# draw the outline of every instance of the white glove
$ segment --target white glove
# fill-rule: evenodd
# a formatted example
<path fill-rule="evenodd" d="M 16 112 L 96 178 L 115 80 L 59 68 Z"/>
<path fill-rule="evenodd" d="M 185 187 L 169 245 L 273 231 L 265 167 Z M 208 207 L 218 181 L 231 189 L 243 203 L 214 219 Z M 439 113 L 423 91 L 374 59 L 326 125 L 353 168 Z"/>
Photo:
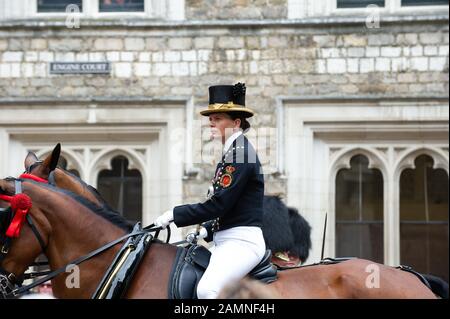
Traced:
<path fill-rule="evenodd" d="M 173 210 L 168 210 L 170 211 L 166 211 L 165 213 L 158 217 L 154 223 L 155 225 L 164 229 L 165 228 L 172 222 L 174 218 L 173 215 Z"/>
<path fill-rule="evenodd" d="M 202 226 L 201 226 L 198 232 L 195 230 L 190 231 L 187 235 L 186 237 L 186 241 L 190 243 L 192 243 L 197 240 L 206 238 L 208 234 L 206 228 Z"/>
<path fill-rule="evenodd" d="M 205 227 L 201 226 L 199 232 L 198 237 L 199 239 L 203 239 L 207 237 L 208 235 L 207 229 Z"/>

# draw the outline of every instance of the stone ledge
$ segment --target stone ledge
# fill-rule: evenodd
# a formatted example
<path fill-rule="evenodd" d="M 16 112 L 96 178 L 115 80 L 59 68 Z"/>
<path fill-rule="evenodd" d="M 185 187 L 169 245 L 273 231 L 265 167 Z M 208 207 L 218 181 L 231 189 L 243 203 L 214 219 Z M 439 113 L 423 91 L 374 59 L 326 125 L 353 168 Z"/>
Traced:
<path fill-rule="evenodd" d="M 103 19 L 81 18 L 81 27 L 106 28 L 116 27 L 133 28 L 192 28 L 199 27 L 222 28 L 245 27 L 318 27 L 328 26 L 364 24 L 366 21 L 366 16 L 331 16 L 329 17 L 321 17 L 287 20 L 289 19 L 277 20 L 215 20 L 203 21 L 199 20 L 183 21 L 163 21 L 151 19 L 138 18 L 128 19 Z M 65 28 L 65 18 L 57 18 L 39 19 L 35 18 L 33 19 L 0 21 L 0 29 L 15 28 Z M 382 16 L 380 23 L 394 24 L 399 23 L 421 23 L 425 22 L 436 23 L 448 23 L 449 19 L 448 13 L 435 13 L 414 16 L 408 15 L 392 15 Z M 78 29 L 70 29 L 75 31 Z"/>
<path fill-rule="evenodd" d="M 77 104 L 81 103 L 85 104 L 98 103 L 103 104 L 112 103 L 110 104 L 128 102 L 126 103 L 143 104 L 141 103 L 150 104 L 177 104 L 184 105 L 189 99 L 189 97 L 160 97 L 158 98 L 142 96 L 113 97 L 104 97 L 101 96 L 97 97 L 71 97 L 67 98 L 53 97 L 41 97 L 37 98 L 33 97 L 27 98 L 0 98 L 0 105 L 24 105 L 31 104 L 36 105 L 61 103 L 72 104 Z"/>

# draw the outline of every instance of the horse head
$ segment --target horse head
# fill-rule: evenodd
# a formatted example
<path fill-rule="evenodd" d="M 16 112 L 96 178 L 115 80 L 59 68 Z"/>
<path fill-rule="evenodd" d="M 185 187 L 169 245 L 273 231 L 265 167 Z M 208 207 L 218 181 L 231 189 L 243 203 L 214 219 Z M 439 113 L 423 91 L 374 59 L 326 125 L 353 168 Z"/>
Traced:
<path fill-rule="evenodd" d="M 34 205 L 30 197 L 26 194 L 22 192 L 22 184 L 20 180 L 11 179 L 0 180 L 0 207 L 4 207 L 0 213 L 0 243 L 1 247 L 0 254 L 0 297 L 5 296 L 12 291 L 15 285 L 20 285 L 23 280 L 22 276 L 26 270 L 42 252 L 46 250 L 48 245 L 51 228 L 43 210 L 38 205 Z"/>
<path fill-rule="evenodd" d="M 64 269 L 61 273 L 52 280 L 52 285 L 55 296 L 73 298 L 84 297 L 88 298 L 95 288 L 97 275 L 107 268 L 118 248 L 114 247 L 98 256 L 93 260 L 80 265 L 79 274 L 80 289 L 67 289 L 66 279 L 70 272 L 66 272 L 65 267 L 70 266 L 74 260 L 122 236 L 131 230 L 131 225 L 121 218 L 110 212 L 95 206 L 84 198 L 50 185 L 24 179 L 6 179 L 0 181 L 0 205 L 7 208 L 0 219 L 1 241 L 3 252 L 0 258 L 0 297 L 7 295 L 13 289 L 15 284 L 20 284 L 22 276 L 27 269 L 42 252 L 47 256 L 51 270 Z"/>

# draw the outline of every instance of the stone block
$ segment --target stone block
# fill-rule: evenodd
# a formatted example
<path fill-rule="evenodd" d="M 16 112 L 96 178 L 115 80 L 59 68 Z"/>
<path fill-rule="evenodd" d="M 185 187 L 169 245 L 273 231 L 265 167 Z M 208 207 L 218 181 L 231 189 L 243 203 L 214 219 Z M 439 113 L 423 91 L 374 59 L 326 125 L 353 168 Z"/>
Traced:
<path fill-rule="evenodd" d="M 415 47 L 411 47 L 411 56 L 415 56 L 415 57 L 419 56 L 423 56 L 423 47 L 421 46 L 413 46 Z"/>
<path fill-rule="evenodd" d="M 179 63 L 173 63 L 172 66 L 172 75 L 175 76 L 188 76 L 189 74 L 189 64 L 185 62 L 181 62 Z"/>
<path fill-rule="evenodd" d="M 119 62 L 120 60 L 120 52 L 116 51 L 112 51 L 114 52 L 107 52 L 106 55 L 107 61 L 112 62 Z"/>
<path fill-rule="evenodd" d="M 379 57 L 380 55 L 380 48 L 378 47 L 367 47 L 366 50 L 366 57 Z"/>
<path fill-rule="evenodd" d="M 214 47 L 214 38 L 212 37 L 198 37 L 194 38 L 194 47 L 197 49 L 213 49 Z M 253 39 L 255 39 L 254 37 Z"/>
<path fill-rule="evenodd" d="M 423 33 L 419 34 L 419 40 L 421 44 L 440 44 L 442 40 L 441 34 L 439 32 L 435 32 L 433 33 Z"/>
<path fill-rule="evenodd" d="M 132 64 L 130 63 L 119 62 L 114 64 L 114 74 L 116 77 L 123 78 L 128 78 L 132 76 Z"/>
<path fill-rule="evenodd" d="M 424 55 L 427 56 L 434 56 L 438 55 L 438 47 L 436 46 L 425 46 L 424 49 Z"/>
<path fill-rule="evenodd" d="M 245 43 L 244 38 L 239 36 L 235 37 L 227 36 L 221 36 L 218 40 L 217 45 L 219 48 L 226 49 L 236 49 L 245 47 Z"/>
<path fill-rule="evenodd" d="M 343 42 L 344 46 L 349 47 L 355 47 L 366 46 L 367 44 L 367 37 L 365 36 L 363 36 L 351 34 L 352 35 L 344 35 L 342 39 L 343 39 Z"/>
<path fill-rule="evenodd" d="M 347 50 L 348 54 L 346 54 L 350 57 L 364 57 L 365 55 L 365 48 L 361 47 L 356 47 L 352 48 L 348 48 Z"/>
<path fill-rule="evenodd" d="M 394 35 L 390 34 L 387 34 L 382 33 L 378 34 L 372 34 L 368 36 L 368 45 L 371 46 L 378 46 L 394 44 L 395 43 L 395 39 Z"/>
<path fill-rule="evenodd" d="M 135 63 L 134 66 L 134 72 L 135 76 L 140 77 L 147 77 L 151 75 L 151 64 L 149 63 Z"/>
<path fill-rule="evenodd" d="M 364 59 L 360 59 L 360 72 L 363 73 L 367 73 L 372 72 L 375 70 L 375 66 L 374 59 L 372 58 L 362 58 Z"/>
<path fill-rule="evenodd" d="M 429 60 L 429 70 L 432 71 L 447 71 L 448 73 L 448 57 L 431 57 Z"/>
<path fill-rule="evenodd" d="M 197 52 L 194 50 L 191 50 L 187 51 L 182 51 L 181 53 L 182 57 L 182 61 L 186 61 L 190 62 L 197 61 Z"/>
<path fill-rule="evenodd" d="M 23 52 L 11 51 L 4 51 L 2 55 L 2 61 L 5 62 L 21 62 L 23 57 Z"/>
<path fill-rule="evenodd" d="M 444 46 L 439 46 L 439 55 L 442 56 L 448 56 L 449 54 L 449 45 L 442 45 Z"/>
<path fill-rule="evenodd" d="M 377 58 L 375 61 L 375 70 L 381 72 L 387 72 L 391 71 L 391 60 L 387 58 Z"/>
<path fill-rule="evenodd" d="M 39 61 L 42 62 L 52 62 L 54 59 L 54 54 L 53 52 L 45 51 L 41 51 L 43 52 L 39 52 Z"/>
<path fill-rule="evenodd" d="M 154 37 L 156 38 L 146 38 L 145 43 L 146 41 L 146 49 L 150 51 L 162 51 L 167 49 L 166 39 L 164 38 L 158 38 Z"/>
<path fill-rule="evenodd" d="M 94 48 L 95 50 L 104 51 L 122 51 L 124 48 L 124 44 L 122 39 L 112 38 L 99 38 L 94 41 Z"/>
<path fill-rule="evenodd" d="M 30 48 L 36 50 L 44 50 L 48 49 L 48 44 L 46 39 L 31 39 Z"/>
<path fill-rule="evenodd" d="M 81 39 L 66 38 L 64 39 L 52 39 L 48 41 L 48 50 L 57 52 L 60 51 L 82 51 L 83 44 L 83 40 Z"/>
<path fill-rule="evenodd" d="M 166 76 L 171 75 L 171 64 L 169 63 L 154 63 L 152 69 L 152 71 L 153 75 L 160 76 Z"/>
<path fill-rule="evenodd" d="M 381 56 L 384 57 L 398 57 L 401 55 L 401 51 L 402 51 L 400 47 L 381 47 Z"/>
<path fill-rule="evenodd" d="M 414 58 L 411 58 L 410 61 L 411 68 L 412 70 L 421 71 L 427 71 L 428 69 L 428 58 L 424 57 L 418 57 Z"/>
<path fill-rule="evenodd" d="M 10 78 L 11 76 L 11 64 L 9 63 L 0 63 L 0 78 Z"/>
<path fill-rule="evenodd" d="M 182 37 L 184 38 L 169 38 L 168 41 L 168 46 L 170 50 L 190 50 L 192 47 L 192 39 L 187 37 Z"/>
<path fill-rule="evenodd" d="M 120 61 L 123 62 L 133 62 L 134 60 L 134 53 L 132 52 L 120 52 Z"/>
<path fill-rule="evenodd" d="M 37 51 L 29 51 L 25 52 L 24 60 L 27 62 L 37 62 L 38 60 L 39 55 Z"/>
<path fill-rule="evenodd" d="M 181 61 L 181 53 L 178 51 L 168 51 L 164 53 L 164 61 L 167 62 L 177 62 Z"/>
<path fill-rule="evenodd" d="M 355 58 L 350 58 L 346 60 L 347 64 L 347 71 L 350 73 L 358 73 L 359 71 L 359 59 Z"/>
<path fill-rule="evenodd" d="M 327 69 L 328 73 L 344 73 L 347 71 L 347 67 L 346 60 L 344 59 L 337 59 L 333 58 L 331 59 L 327 59 Z"/>
<path fill-rule="evenodd" d="M 125 50 L 130 51 L 143 51 L 145 48 L 145 43 L 144 39 L 140 38 L 125 38 Z"/>
<path fill-rule="evenodd" d="M 5 39 L 0 39 L 0 51 L 3 51 L 7 50 L 8 46 L 8 41 Z"/>

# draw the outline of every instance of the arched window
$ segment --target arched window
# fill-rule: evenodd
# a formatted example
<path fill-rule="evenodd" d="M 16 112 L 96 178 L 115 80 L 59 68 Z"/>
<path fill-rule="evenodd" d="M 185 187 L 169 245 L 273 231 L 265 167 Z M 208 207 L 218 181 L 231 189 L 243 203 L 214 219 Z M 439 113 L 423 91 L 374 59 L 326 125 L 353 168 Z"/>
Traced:
<path fill-rule="evenodd" d="M 340 169 L 336 177 L 336 200 L 335 204 L 336 218 L 336 257 L 357 257 L 371 260 L 376 262 L 383 263 L 383 177 L 379 170 L 368 168 L 369 161 L 367 157 L 362 155 L 356 155 L 350 160 L 351 169 Z"/>
<path fill-rule="evenodd" d="M 66 170 L 71 173 L 78 177 L 80 177 L 80 173 L 75 169 L 67 169 L 68 163 L 67 159 L 63 156 L 60 156 L 58 163 L 58 166 L 65 170 Z"/>
<path fill-rule="evenodd" d="M 411 266 L 419 272 L 433 274 L 443 278 L 448 282 L 449 276 L 449 232 L 448 219 L 449 215 L 448 208 L 449 199 L 448 176 L 446 171 L 441 169 L 433 169 L 433 159 L 426 155 L 421 155 L 415 159 L 415 169 L 405 169 L 400 176 L 400 236 L 401 248 L 400 255 L 402 264 Z"/>
<path fill-rule="evenodd" d="M 109 205 L 127 219 L 135 222 L 142 221 L 142 178 L 141 173 L 137 170 L 128 170 L 128 160 L 122 156 L 118 156 L 112 159 L 112 170 L 104 170 L 99 173 L 98 182 L 98 190 Z"/>

